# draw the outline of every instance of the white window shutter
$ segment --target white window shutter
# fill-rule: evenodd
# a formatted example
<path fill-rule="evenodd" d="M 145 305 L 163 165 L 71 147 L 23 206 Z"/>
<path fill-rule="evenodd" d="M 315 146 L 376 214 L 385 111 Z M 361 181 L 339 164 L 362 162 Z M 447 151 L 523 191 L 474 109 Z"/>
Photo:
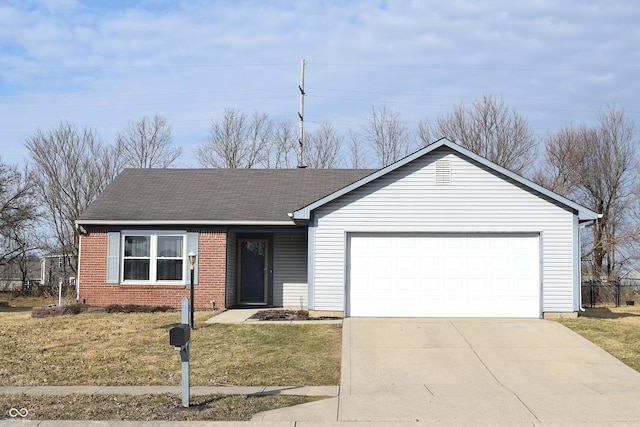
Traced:
<path fill-rule="evenodd" d="M 194 232 L 192 233 L 187 233 L 187 255 L 192 251 L 197 254 L 196 260 L 194 268 L 194 283 L 198 285 L 198 266 L 200 258 L 200 254 L 198 251 L 199 233 Z M 186 263 L 186 278 L 187 284 L 190 284 L 190 268 L 188 260 L 188 256 L 185 256 Z"/>
<path fill-rule="evenodd" d="M 120 281 L 120 232 L 109 232 L 108 235 L 107 262 L 107 275 L 106 282 L 109 284 L 118 284 Z"/>

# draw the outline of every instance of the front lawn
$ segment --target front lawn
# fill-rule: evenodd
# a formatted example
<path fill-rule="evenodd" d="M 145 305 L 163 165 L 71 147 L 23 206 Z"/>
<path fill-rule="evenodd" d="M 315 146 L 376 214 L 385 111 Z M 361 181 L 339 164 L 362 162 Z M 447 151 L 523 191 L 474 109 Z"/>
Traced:
<path fill-rule="evenodd" d="M 0 316 L 0 385 L 14 386 L 63 385 L 181 385 L 181 367 L 179 353 L 169 345 L 169 329 L 180 321 L 180 312 L 122 314 L 88 313 L 43 319 L 32 319 L 29 312 Z M 341 337 L 341 325 L 316 324 L 312 325 L 278 324 L 244 325 L 204 324 L 215 312 L 196 312 L 196 329 L 192 334 L 191 363 L 191 383 L 195 386 L 236 385 L 294 386 L 303 385 L 338 385 L 340 377 Z"/>
<path fill-rule="evenodd" d="M 318 397 L 279 395 L 256 396 L 218 395 L 195 396 L 190 399 L 190 408 L 183 408 L 180 404 L 180 398 L 170 394 L 153 394 L 137 396 L 119 395 L 89 395 L 75 394 L 60 396 L 17 394 L 0 395 L 0 408 L 6 415 L 12 408 L 25 414 L 27 420 L 114 420 L 147 421 L 153 420 L 166 421 L 191 421 L 195 420 L 212 421 L 248 421 L 256 413 L 318 400 Z"/>
<path fill-rule="evenodd" d="M 599 346 L 635 370 L 640 371 L 640 306 L 624 306 L 616 308 L 601 308 L 587 309 L 576 319 L 558 319 L 557 321 Z"/>

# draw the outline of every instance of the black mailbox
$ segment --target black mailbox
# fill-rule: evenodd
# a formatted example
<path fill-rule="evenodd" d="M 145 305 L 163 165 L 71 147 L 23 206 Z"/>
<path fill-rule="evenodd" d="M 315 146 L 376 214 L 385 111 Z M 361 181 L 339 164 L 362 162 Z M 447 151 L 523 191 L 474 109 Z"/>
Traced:
<path fill-rule="evenodd" d="M 180 347 L 185 346 L 189 342 L 190 338 L 190 326 L 187 324 L 180 324 L 170 329 L 170 345 L 176 347 Z"/>

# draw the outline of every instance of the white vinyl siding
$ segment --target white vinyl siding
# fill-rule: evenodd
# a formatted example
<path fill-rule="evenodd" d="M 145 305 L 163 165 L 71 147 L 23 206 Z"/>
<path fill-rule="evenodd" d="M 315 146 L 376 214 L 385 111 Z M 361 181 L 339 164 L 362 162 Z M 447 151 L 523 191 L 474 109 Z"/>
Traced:
<path fill-rule="evenodd" d="M 307 303 L 307 241 L 306 234 L 300 233 L 295 234 L 274 234 L 273 284 L 273 305 L 277 307 L 282 307 L 289 306 L 299 308 L 302 304 L 306 309 Z"/>
<path fill-rule="evenodd" d="M 526 189 L 520 184 L 497 175 L 489 169 L 445 148 L 435 151 L 396 170 L 317 209 L 312 219 L 315 225 L 313 279 L 313 309 L 345 311 L 345 290 L 347 274 L 347 232 L 371 233 L 378 232 L 411 233 L 532 233 L 540 235 L 540 250 L 543 311 L 574 311 L 574 233 L 574 217 L 573 213 Z M 436 160 L 449 160 L 451 165 L 451 185 L 436 185 Z"/>

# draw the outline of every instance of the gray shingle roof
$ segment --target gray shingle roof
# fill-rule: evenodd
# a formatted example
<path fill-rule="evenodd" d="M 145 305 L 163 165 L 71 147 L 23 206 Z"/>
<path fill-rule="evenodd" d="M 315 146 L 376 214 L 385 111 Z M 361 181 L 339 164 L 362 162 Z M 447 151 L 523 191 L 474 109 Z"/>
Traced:
<path fill-rule="evenodd" d="M 288 213 L 305 206 L 370 174 L 372 170 L 353 169 L 329 170 L 307 169 L 127 169 L 117 177 L 97 199 L 82 214 L 78 222 L 82 224 L 117 221 L 189 221 L 221 221 L 228 222 L 259 221 L 264 222 L 289 220 Z"/>

